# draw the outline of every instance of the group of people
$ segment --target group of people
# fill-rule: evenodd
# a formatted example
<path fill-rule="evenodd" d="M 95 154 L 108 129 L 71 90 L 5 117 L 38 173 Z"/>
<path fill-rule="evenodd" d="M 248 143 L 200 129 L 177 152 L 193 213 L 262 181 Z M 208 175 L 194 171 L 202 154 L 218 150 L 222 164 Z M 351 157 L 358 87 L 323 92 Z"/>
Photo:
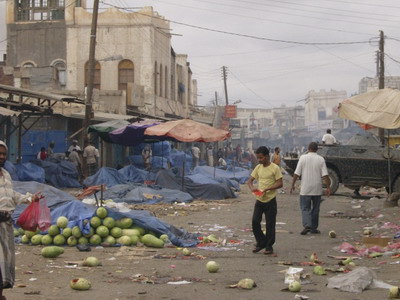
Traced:
<path fill-rule="evenodd" d="M 88 170 L 88 177 L 96 173 L 98 168 L 99 156 L 99 152 L 97 148 L 89 141 L 89 145 L 85 147 L 83 151 L 79 145 L 77 140 L 73 140 L 71 144 L 65 154 L 65 158 L 76 166 L 80 178 L 84 177 L 83 176 L 82 171 L 82 163 L 81 154 L 86 161 L 87 166 Z M 41 160 L 45 160 L 48 158 L 55 158 L 55 142 L 51 141 L 49 144 L 48 148 L 42 147 L 38 153 L 36 158 Z"/>
<path fill-rule="evenodd" d="M 264 254 L 269 255 L 274 253 L 273 246 L 275 242 L 275 227 L 277 212 L 277 202 L 276 200 L 277 192 L 283 185 L 281 169 L 275 161 L 278 159 L 280 164 L 279 148 L 275 148 L 275 152 L 271 160 L 268 147 L 263 146 L 256 149 L 256 155 L 259 163 L 254 169 L 248 181 L 248 185 L 250 189 L 256 196 L 256 200 L 253 212 L 252 223 L 252 228 L 256 243 L 252 253 L 256 253 L 264 249 Z M 324 158 L 316 153 L 318 150 L 318 144 L 313 142 L 308 145 L 308 153 L 301 156 L 295 170 L 290 190 L 291 194 L 295 189 L 297 181 L 301 175 L 300 202 L 300 206 L 302 214 L 302 222 L 303 228 L 300 235 L 313 234 L 319 234 L 319 212 L 322 194 L 322 180 L 325 184 L 327 197 L 330 195 L 330 180 Z M 266 225 L 265 234 L 261 227 L 262 215 L 265 215 Z M 254 181 L 258 181 L 258 187 L 254 187 Z"/>

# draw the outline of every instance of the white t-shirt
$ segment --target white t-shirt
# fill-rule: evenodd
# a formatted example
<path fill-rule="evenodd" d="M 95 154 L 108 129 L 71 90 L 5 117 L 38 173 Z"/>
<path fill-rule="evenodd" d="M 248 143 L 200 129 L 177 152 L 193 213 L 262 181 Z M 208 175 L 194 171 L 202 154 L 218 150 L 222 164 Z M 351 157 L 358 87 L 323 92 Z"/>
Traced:
<path fill-rule="evenodd" d="M 299 176 L 301 176 L 301 186 L 300 195 L 317 196 L 322 195 L 322 177 L 328 175 L 328 173 L 325 161 L 323 157 L 314 152 L 310 152 L 301 156 L 297 165 L 296 169 L 294 173 Z"/>
<path fill-rule="evenodd" d="M 324 134 L 322 138 L 322 142 L 323 142 L 328 145 L 335 144 L 336 142 L 336 138 L 331 134 L 328 133 Z"/>
<path fill-rule="evenodd" d="M 195 158 L 199 158 L 200 154 L 200 149 L 197 147 L 192 147 L 192 154 Z"/>

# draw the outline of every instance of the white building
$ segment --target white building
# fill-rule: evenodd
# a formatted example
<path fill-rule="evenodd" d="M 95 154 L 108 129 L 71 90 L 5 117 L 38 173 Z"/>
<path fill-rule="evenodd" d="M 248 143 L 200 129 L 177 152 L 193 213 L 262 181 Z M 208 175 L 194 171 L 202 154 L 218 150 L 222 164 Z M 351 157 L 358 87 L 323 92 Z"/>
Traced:
<path fill-rule="evenodd" d="M 372 90 L 376 90 L 379 89 L 379 78 L 377 77 L 373 78 L 369 77 L 365 77 L 360 80 L 359 85 L 359 94 L 361 94 Z M 384 85 L 386 87 L 397 89 L 400 89 L 400 76 L 385 76 Z"/>
<path fill-rule="evenodd" d="M 310 127 L 310 131 L 312 131 L 320 129 L 324 129 L 332 127 L 332 121 L 338 118 L 338 107 L 339 103 L 347 98 L 347 91 L 339 91 L 331 90 L 329 91 L 321 90 L 318 92 L 312 90 L 307 93 L 305 100 L 305 125 Z"/>

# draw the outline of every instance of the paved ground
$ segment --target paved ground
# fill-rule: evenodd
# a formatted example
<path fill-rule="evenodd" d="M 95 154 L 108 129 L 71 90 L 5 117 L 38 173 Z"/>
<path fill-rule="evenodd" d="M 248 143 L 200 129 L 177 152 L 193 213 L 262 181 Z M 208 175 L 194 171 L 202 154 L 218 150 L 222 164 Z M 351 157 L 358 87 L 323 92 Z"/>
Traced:
<path fill-rule="evenodd" d="M 336 267 L 338 261 L 327 255 L 344 255 L 334 249 L 346 241 L 356 246 L 362 239 L 363 226 L 376 226 L 372 230 L 375 235 L 386 234 L 393 236 L 397 229 L 379 229 L 386 222 L 399 223 L 399 208 L 383 208 L 384 198 L 352 199 L 350 190 L 342 188 L 338 191 L 342 194 L 325 199 L 321 207 L 320 235 L 300 236 L 301 222 L 297 193 L 292 195 L 287 193 L 278 195 L 277 241 L 275 246 L 276 256 L 272 257 L 251 252 L 254 241 L 251 231 L 251 218 L 254 200 L 245 185 L 238 199 L 208 202 L 196 201 L 186 206 L 159 205 L 150 207 L 159 217 L 169 223 L 192 232 L 199 232 L 207 235 L 213 233 L 222 239 L 227 239 L 228 245 L 218 249 L 191 249 L 194 254 L 184 258 L 176 248 L 150 249 L 141 247 L 93 249 L 91 253 L 102 261 L 103 266 L 95 268 L 72 268 L 65 262 L 82 260 L 88 253 L 79 252 L 74 248 L 67 248 L 63 255 L 54 260 L 44 259 L 40 254 L 40 246 L 17 246 L 17 287 L 6 291 L 7 299 L 191 299 L 283 299 L 294 299 L 296 294 L 284 291 L 284 275 L 289 263 L 295 266 L 308 261 L 311 253 L 315 252 L 326 267 Z M 311 274 L 312 284 L 303 285 L 303 289 L 299 294 L 306 295 L 311 299 L 345 299 L 374 300 L 387 298 L 387 290 L 379 289 L 368 290 L 361 293 L 348 293 L 326 288 L 327 278 L 337 275 L 330 272 L 325 276 L 312 275 L 313 266 L 305 266 L 304 271 Z M 400 285 L 399 268 L 398 264 L 389 264 L 400 259 L 392 259 L 389 255 L 377 258 L 363 258 L 356 261 L 356 265 L 369 267 L 375 271 L 379 279 L 394 285 Z M 76 277 L 85 277 L 92 281 L 92 290 L 80 292 L 69 289 L 69 281 Z M 227 288 L 242 278 L 251 278 L 256 281 L 257 287 L 250 291 Z M 204 268 L 208 260 L 216 260 L 221 266 L 218 273 L 211 274 Z M 184 280 L 192 282 L 185 285 L 171 285 L 166 282 Z M 335 230 L 339 236 L 335 239 L 329 238 L 328 234 L 329 230 Z M 288 191 L 290 178 L 285 178 L 285 187 Z M 229 245 L 230 240 L 238 241 L 242 244 Z"/>

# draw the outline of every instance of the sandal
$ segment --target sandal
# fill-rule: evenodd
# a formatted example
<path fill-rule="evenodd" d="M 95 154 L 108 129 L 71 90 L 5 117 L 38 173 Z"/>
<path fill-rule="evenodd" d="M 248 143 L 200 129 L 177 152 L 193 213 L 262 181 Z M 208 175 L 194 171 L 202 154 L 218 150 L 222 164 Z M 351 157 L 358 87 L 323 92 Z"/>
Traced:
<path fill-rule="evenodd" d="M 272 250 L 267 249 L 269 250 L 266 249 L 263 253 L 265 254 L 263 255 L 270 255 L 274 254 L 273 250 L 271 249 Z"/>

